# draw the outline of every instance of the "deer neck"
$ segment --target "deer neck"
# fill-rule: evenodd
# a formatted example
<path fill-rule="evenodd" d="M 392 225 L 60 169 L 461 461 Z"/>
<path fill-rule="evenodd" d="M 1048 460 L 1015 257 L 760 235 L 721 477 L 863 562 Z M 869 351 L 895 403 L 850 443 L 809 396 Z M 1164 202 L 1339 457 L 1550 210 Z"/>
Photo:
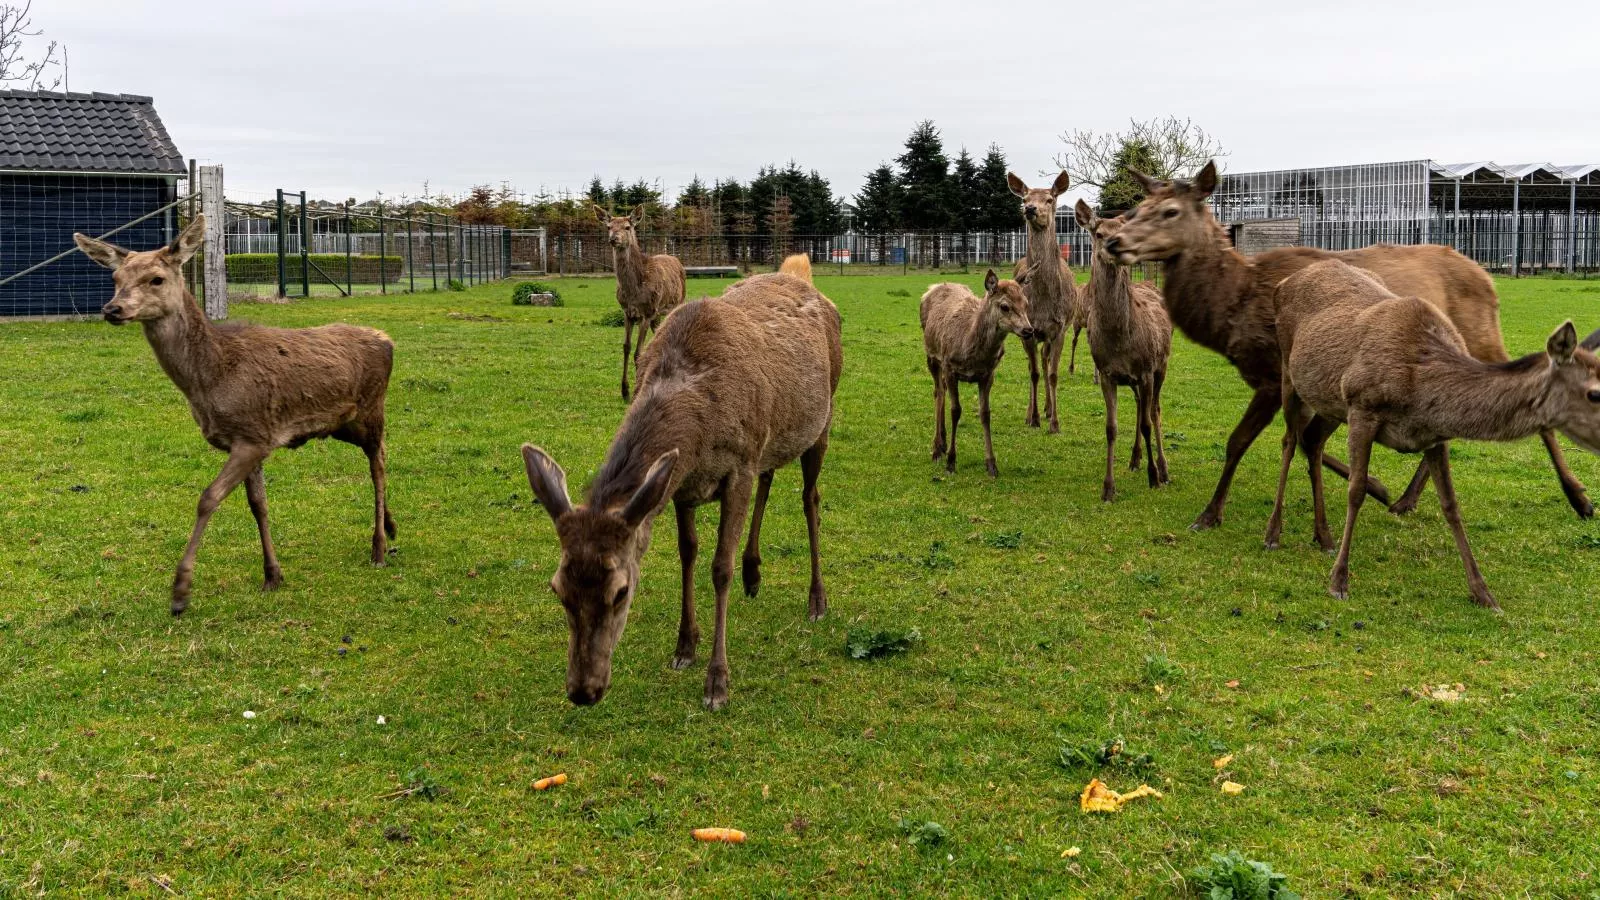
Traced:
<path fill-rule="evenodd" d="M 1203 241 L 1166 260 L 1163 265 L 1164 279 L 1163 300 L 1174 323 L 1190 338 L 1214 351 L 1227 355 L 1231 334 L 1237 318 L 1234 311 L 1244 302 L 1252 284 L 1253 263 L 1223 242 L 1219 234 L 1215 240 Z"/>
<path fill-rule="evenodd" d="M 667 383 L 649 382 L 636 395 L 589 490 L 589 505 L 594 508 L 621 509 L 643 483 L 651 466 L 663 455 L 675 449 L 680 452 L 664 497 L 671 499 L 687 475 L 697 467 L 699 446 L 705 430 L 699 427 L 705 404 L 682 380 L 668 378 Z M 651 521 L 662 510 L 652 510 Z"/>
<path fill-rule="evenodd" d="M 615 249 L 615 260 L 618 279 L 624 286 L 624 290 L 631 296 L 637 294 L 644 285 L 647 260 L 636 237 L 624 247 Z"/>
<path fill-rule="evenodd" d="M 1027 259 L 1028 263 L 1028 283 L 1030 302 L 1035 307 L 1051 308 L 1062 304 L 1064 296 L 1060 264 L 1060 251 L 1055 232 L 1054 219 L 1052 215 L 1050 226 L 1040 229 L 1029 223 Z"/>
<path fill-rule="evenodd" d="M 215 329 L 200 310 L 192 294 L 185 290 L 185 300 L 174 313 L 143 324 L 144 333 L 165 373 L 186 396 L 192 398 L 221 377 L 221 354 Z"/>
<path fill-rule="evenodd" d="M 992 362 L 1004 343 L 1007 333 L 1001 323 L 1001 315 L 998 304 L 985 299 L 978 314 L 974 319 L 963 341 L 965 360 L 973 362 Z"/>
<path fill-rule="evenodd" d="M 1546 353 L 1538 353 L 1504 364 L 1484 364 L 1456 350 L 1436 354 L 1432 362 L 1424 364 L 1419 374 L 1417 403 L 1433 411 L 1438 431 L 1448 437 L 1492 441 L 1518 440 L 1543 430 L 1559 427 L 1550 399 L 1552 387 L 1551 361 Z"/>
<path fill-rule="evenodd" d="M 1097 250 L 1092 259 L 1090 280 L 1087 288 L 1094 315 L 1095 327 L 1100 336 L 1111 342 L 1117 342 L 1131 330 L 1131 303 L 1132 281 L 1130 268 L 1105 261 Z"/>

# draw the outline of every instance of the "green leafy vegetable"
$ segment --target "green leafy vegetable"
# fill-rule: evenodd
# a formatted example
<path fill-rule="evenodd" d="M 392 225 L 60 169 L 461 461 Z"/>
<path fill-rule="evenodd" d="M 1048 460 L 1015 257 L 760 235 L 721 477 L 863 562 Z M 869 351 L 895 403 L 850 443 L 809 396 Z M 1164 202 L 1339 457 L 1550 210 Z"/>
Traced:
<path fill-rule="evenodd" d="M 1194 870 L 1189 876 L 1190 883 L 1197 893 L 1214 900 L 1300 900 L 1299 895 L 1285 887 L 1287 875 L 1275 872 L 1267 863 L 1247 859 L 1235 850 L 1225 855 L 1212 854 L 1210 866 Z"/>
<path fill-rule="evenodd" d="M 914 628 L 899 630 L 875 630 L 868 628 L 854 628 L 849 631 L 846 642 L 846 649 L 850 657 L 856 659 L 872 658 L 904 652 L 921 640 L 920 630 Z"/>

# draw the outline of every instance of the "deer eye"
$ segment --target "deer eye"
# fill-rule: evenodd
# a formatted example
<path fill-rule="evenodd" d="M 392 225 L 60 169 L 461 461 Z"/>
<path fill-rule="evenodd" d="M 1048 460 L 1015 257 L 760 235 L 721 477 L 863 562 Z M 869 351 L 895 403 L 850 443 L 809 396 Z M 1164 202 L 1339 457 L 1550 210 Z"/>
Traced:
<path fill-rule="evenodd" d="M 626 598 L 628 589 L 627 585 L 625 584 L 618 589 L 612 601 L 612 606 L 618 606 L 622 604 Z"/>
<path fill-rule="evenodd" d="M 164 278 L 160 276 L 157 276 L 150 279 L 149 284 L 152 286 L 161 286 L 164 282 Z"/>
<path fill-rule="evenodd" d="M 1002 303 L 998 306 L 1002 312 L 1007 313 L 1011 312 L 1011 308 L 1010 304 L 1006 303 Z"/>
<path fill-rule="evenodd" d="M 1592 389 L 1587 392 L 1587 398 L 1590 402 L 1600 404 L 1600 389 Z"/>
<path fill-rule="evenodd" d="M 1172 208 L 1168 207 L 1163 213 L 1163 218 L 1170 219 L 1178 216 L 1179 212 L 1176 208 Z"/>

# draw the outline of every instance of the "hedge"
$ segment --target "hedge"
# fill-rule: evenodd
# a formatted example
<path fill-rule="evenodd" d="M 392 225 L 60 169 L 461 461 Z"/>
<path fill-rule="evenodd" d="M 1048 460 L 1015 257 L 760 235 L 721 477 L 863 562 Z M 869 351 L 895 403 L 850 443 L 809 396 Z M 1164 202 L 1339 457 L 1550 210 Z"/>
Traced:
<path fill-rule="evenodd" d="M 226 268 L 228 280 L 251 283 L 275 282 L 277 275 L 277 255 L 269 253 L 250 253 L 246 254 L 229 254 L 226 258 Z M 355 255 L 349 257 L 350 279 L 356 283 L 376 283 L 380 281 L 380 259 L 383 267 L 382 273 L 391 284 L 400 281 L 404 272 L 404 260 L 402 256 Z M 310 254 L 309 260 L 329 277 L 342 284 L 346 279 L 347 257 L 343 254 Z M 297 281 L 301 278 L 300 257 L 296 253 L 284 257 L 288 278 Z M 321 281 L 320 277 L 314 270 L 311 274 L 314 281 Z"/>

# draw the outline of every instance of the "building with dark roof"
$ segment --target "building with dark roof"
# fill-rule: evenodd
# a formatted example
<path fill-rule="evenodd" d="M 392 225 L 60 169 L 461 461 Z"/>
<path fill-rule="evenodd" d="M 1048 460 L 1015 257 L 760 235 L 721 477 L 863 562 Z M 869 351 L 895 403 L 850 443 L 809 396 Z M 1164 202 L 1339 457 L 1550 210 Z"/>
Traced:
<path fill-rule="evenodd" d="M 100 235 L 159 209 L 176 199 L 178 178 L 187 174 L 184 159 L 158 117 L 150 97 L 117 94 L 0 90 L 0 281 L 73 247 L 72 232 Z M 0 284 L 0 315 L 93 314 L 110 298 L 107 272 L 78 253 L 29 274 Z M 112 241 L 143 250 L 170 240 L 177 222 L 170 210 L 118 232 Z"/>

